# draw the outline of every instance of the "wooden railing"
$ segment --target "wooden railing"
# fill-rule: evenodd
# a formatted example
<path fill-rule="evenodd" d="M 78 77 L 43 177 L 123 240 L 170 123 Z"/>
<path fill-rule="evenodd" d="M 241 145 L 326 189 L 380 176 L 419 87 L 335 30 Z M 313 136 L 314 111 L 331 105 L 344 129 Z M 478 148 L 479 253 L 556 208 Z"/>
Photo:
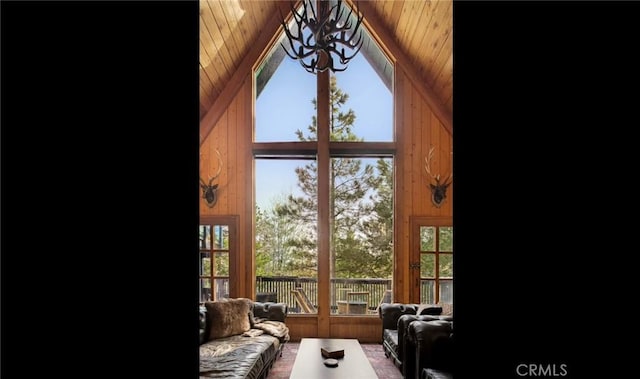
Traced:
<path fill-rule="evenodd" d="M 278 302 L 286 303 L 292 313 L 297 313 L 301 311 L 292 291 L 298 288 L 302 288 L 310 300 L 313 305 L 317 308 L 318 302 L 318 291 L 317 280 L 314 278 L 305 278 L 289 276 L 280 276 L 274 277 L 258 276 L 256 279 L 256 287 L 257 297 L 276 298 Z M 331 279 L 330 296 L 332 314 L 337 311 L 337 301 L 344 300 L 354 300 L 343 298 L 343 294 L 348 292 L 369 293 L 366 296 L 360 293 L 361 298 L 354 299 L 356 300 L 367 301 L 368 310 L 375 310 L 378 305 L 385 295 L 385 291 L 390 290 L 392 283 L 392 279 L 357 279 L 335 278 Z"/>

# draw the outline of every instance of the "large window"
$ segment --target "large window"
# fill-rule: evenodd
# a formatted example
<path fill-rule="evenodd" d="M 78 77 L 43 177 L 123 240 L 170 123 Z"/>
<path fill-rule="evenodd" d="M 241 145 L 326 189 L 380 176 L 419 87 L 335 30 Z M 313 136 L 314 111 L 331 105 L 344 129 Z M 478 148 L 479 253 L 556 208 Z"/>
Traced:
<path fill-rule="evenodd" d="M 255 174 L 255 240 L 256 299 L 273 299 L 289 304 L 290 313 L 314 314 L 323 308 L 336 315 L 375 315 L 376 308 L 382 301 L 389 302 L 393 280 L 393 201 L 395 140 L 393 122 L 392 66 L 370 37 L 366 35 L 366 47 L 350 62 L 347 70 L 336 75 L 327 73 L 310 74 L 284 54 L 278 40 L 255 73 L 256 114 L 253 149 Z"/>

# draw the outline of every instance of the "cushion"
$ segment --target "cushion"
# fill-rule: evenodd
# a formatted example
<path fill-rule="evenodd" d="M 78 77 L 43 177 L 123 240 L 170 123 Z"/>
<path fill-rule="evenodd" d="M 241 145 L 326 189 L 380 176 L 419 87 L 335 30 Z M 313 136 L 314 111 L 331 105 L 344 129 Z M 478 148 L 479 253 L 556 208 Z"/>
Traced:
<path fill-rule="evenodd" d="M 416 315 L 438 315 L 442 314 L 443 309 L 440 305 L 428 304 L 420 304 L 416 312 Z"/>
<path fill-rule="evenodd" d="M 251 301 L 247 299 L 230 299 L 226 301 L 220 301 L 206 302 L 205 305 L 207 312 L 208 321 L 210 326 L 209 340 L 241 334 L 249 330 L 251 327 L 248 315 L 251 309 Z"/>

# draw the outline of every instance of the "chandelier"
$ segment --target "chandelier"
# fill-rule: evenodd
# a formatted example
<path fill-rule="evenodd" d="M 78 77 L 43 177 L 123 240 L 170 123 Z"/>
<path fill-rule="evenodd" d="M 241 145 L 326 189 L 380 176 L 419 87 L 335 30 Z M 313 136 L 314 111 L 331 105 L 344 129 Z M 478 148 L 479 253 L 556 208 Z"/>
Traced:
<path fill-rule="evenodd" d="M 295 10 L 292 3 L 291 9 L 296 26 L 292 31 L 282 17 L 282 24 L 289 43 L 290 49 L 280 44 L 289 57 L 298 61 L 309 73 L 322 72 L 329 68 L 334 72 L 346 70 L 348 63 L 359 51 L 363 44 L 362 33 L 359 29 L 363 19 L 358 8 L 355 26 L 352 30 L 351 15 L 353 11 L 349 6 L 349 12 L 343 19 L 344 13 L 341 0 L 337 0 L 337 4 L 329 7 L 326 1 L 318 0 L 318 16 L 317 16 L 311 0 L 302 0 L 302 9 L 300 14 Z M 354 52 L 345 51 L 345 47 Z"/>

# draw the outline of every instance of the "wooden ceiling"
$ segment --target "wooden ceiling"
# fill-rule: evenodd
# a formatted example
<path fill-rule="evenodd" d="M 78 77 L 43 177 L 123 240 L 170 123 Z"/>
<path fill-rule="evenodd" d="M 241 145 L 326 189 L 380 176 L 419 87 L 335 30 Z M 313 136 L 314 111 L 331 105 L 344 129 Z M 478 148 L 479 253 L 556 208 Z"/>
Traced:
<path fill-rule="evenodd" d="M 421 79 L 426 90 L 433 95 L 432 101 L 451 119 L 453 81 L 452 0 L 427 1 L 423 0 L 411 1 L 359 0 L 359 6 L 367 25 L 386 51 L 397 61 L 401 61 Z M 220 97 L 229 95 L 229 91 L 223 92 L 227 86 L 237 80 L 236 70 L 250 70 L 265 51 L 276 33 L 280 32 L 280 14 L 286 16 L 290 10 L 290 1 L 248 0 L 200 0 L 200 117 L 201 121 Z"/>

